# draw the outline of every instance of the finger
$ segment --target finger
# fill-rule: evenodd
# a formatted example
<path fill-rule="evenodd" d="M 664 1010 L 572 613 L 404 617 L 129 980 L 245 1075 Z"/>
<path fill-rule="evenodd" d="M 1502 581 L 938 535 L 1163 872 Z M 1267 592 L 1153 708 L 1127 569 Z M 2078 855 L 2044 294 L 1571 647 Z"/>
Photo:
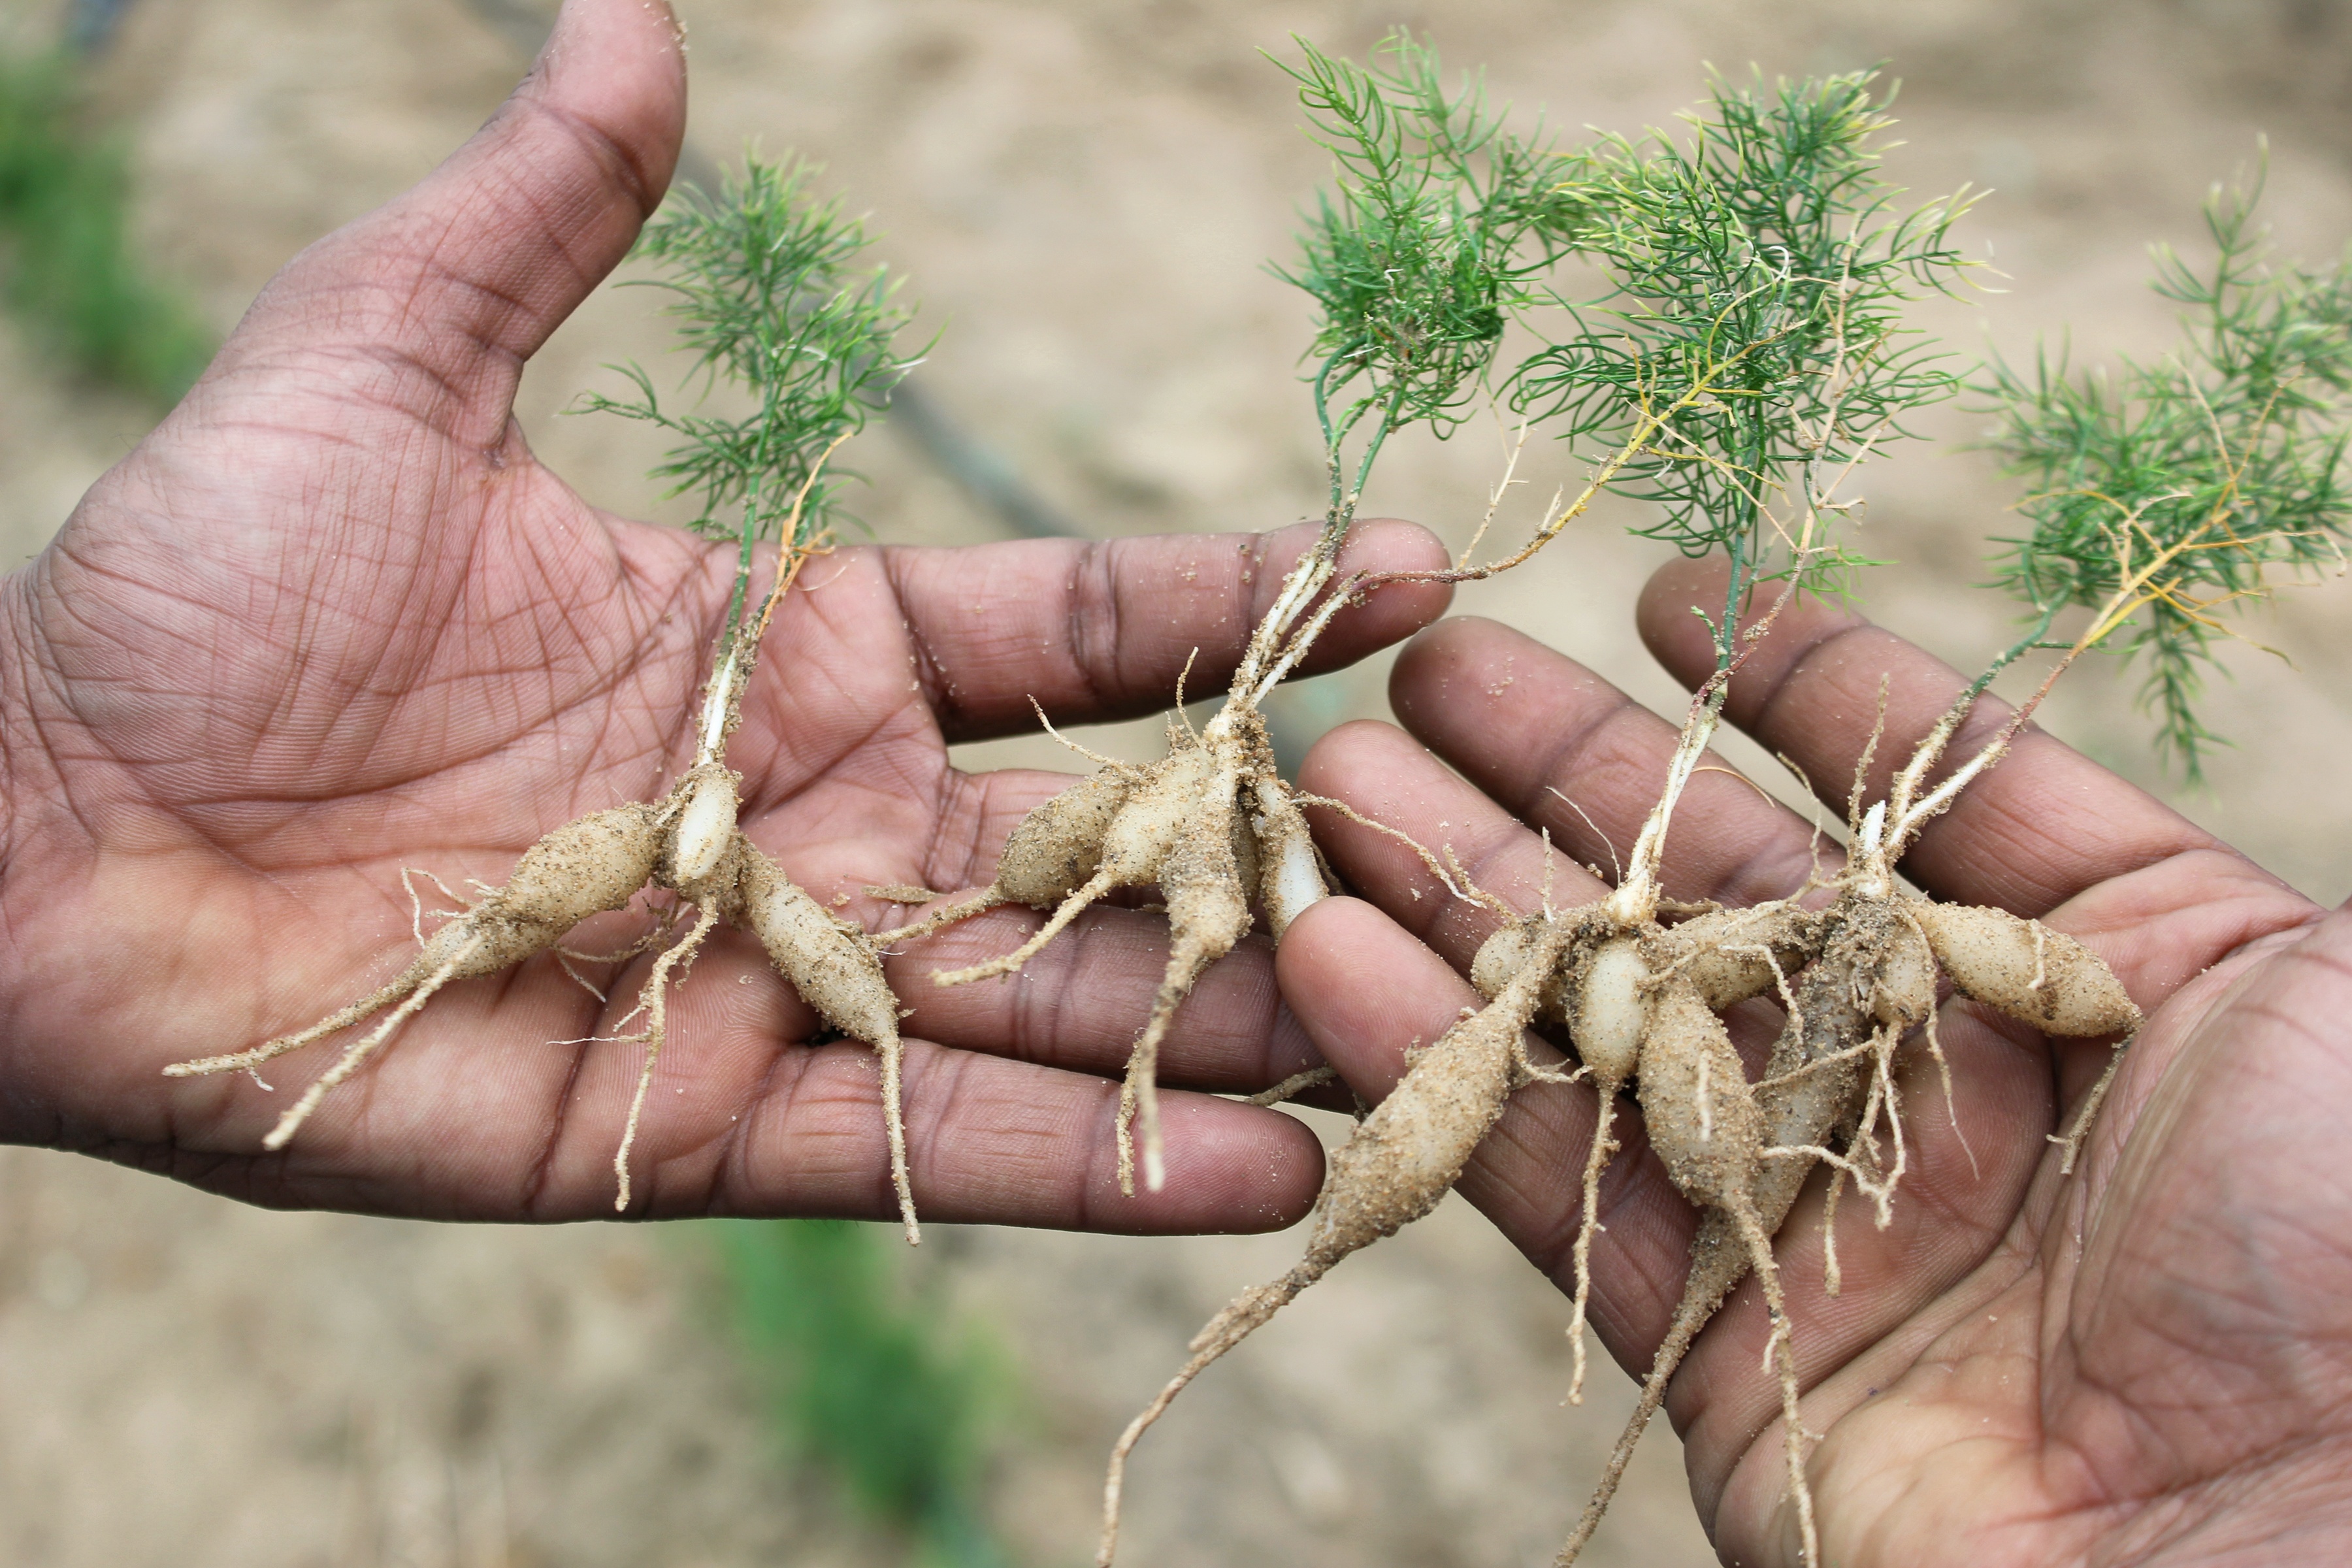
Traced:
<path fill-rule="evenodd" d="M 643 957 L 613 979 L 608 1004 L 573 985 L 544 957 L 516 976 L 454 985 L 373 1064 L 330 1097 L 282 1157 L 247 1160 L 291 1091 L 320 1065 L 293 1057 L 274 1070 L 275 1094 L 239 1076 L 167 1081 L 147 1097 L 173 1118 L 154 1141 L 231 1154 L 200 1179 L 261 1201 L 498 1220 L 609 1217 L 617 1189 L 614 1163 L 644 1058 L 625 1019 L 649 967 Z M 1171 1179 L 1163 1194 L 1120 1197 L 1117 1183 L 1117 1080 L 908 1039 L 903 1099 L 919 1208 L 934 1218 L 1136 1231 L 1274 1228 L 1303 1214 L 1320 1179 L 1319 1148 L 1308 1129 L 1279 1112 L 1193 1094 L 1171 1093 L 1164 1103 Z M 667 1035 L 631 1153 L 633 1214 L 807 1214 L 882 1218 L 895 1213 L 876 1052 L 856 1042 L 806 1046 L 815 1020 L 748 938 L 720 931 L 669 994 Z"/>
<path fill-rule="evenodd" d="M 1320 1152 L 1311 1131 L 1280 1112 L 1181 1092 L 1162 1102 L 1171 1165 L 1164 1192 L 1121 1196 L 1117 1181 L 1117 1079 L 957 1050 L 915 1036 L 908 1039 L 902 1099 L 918 1212 L 940 1219 L 1139 1232 L 1276 1227 L 1304 1213 L 1320 1179 Z M 671 1002 L 677 1070 L 657 1078 L 640 1131 L 649 1213 L 802 1214 L 883 1218 L 895 1213 L 876 1054 L 857 1042 L 807 1047 L 809 1016 L 750 942 L 729 942 L 706 953 Z M 548 1191 L 553 1201 L 610 1205 L 613 1140 L 635 1086 L 636 1051 L 606 1047 L 589 1058 L 562 1097 L 562 1132 L 550 1158 Z"/>
<path fill-rule="evenodd" d="M 1391 707 L 1414 735 L 1531 827 L 1547 830 L 1580 862 L 1612 867 L 1630 852 L 1659 800 L 1684 715 L 1661 718 L 1595 674 L 1516 630 L 1481 619 L 1457 617 L 1423 634 L 1401 655 L 1391 682 Z M 1710 751 L 1680 795 L 1665 844 L 1662 873 L 1668 896 L 1745 905 L 1791 895 L 1817 868 L 1814 827 L 1781 806 Z"/>
<path fill-rule="evenodd" d="M 2221 847 L 2209 834 L 2035 727 L 2027 728 L 2000 763 L 1971 784 L 1949 810 L 1923 831 L 1902 868 L 1937 897 L 2037 917 L 2100 882 L 2184 853 Z M 1731 685 L 1725 714 L 1767 748 L 1794 759 L 1823 795 L 1841 808 L 1876 721 L 1882 685 L 1886 696 L 1885 731 L 1864 783 L 1865 802 L 1884 799 L 1891 777 L 1968 684 L 1958 671 L 1843 606 L 1809 597 L 1790 605 Z M 1709 635 L 1689 612 L 1692 605 L 1721 605 L 1724 567 L 1712 561 L 1673 563 L 1654 575 L 1640 602 L 1637 623 L 1651 651 L 1679 680 L 1694 685 L 1714 668 Z M 2011 715 L 2011 707 L 1990 696 L 1980 699 L 1948 749 L 1948 760 L 1970 757 Z"/>
<path fill-rule="evenodd" d="M 1167 708 L 1181 676 L 1188 699 L 1221 692 L 1260 616 L 1273 605 L 1285 574 L 1315 540 L 1320 525 L 1303 524 L 1267 534 L 1160 536 L 1098 542 L 1037 539 L 961 549 L 892 548 L 886 565 L 916 644 L 919 679 L 950 741 L 979 739 L 1034 728 L 1033 698 L 1055 722 L 1086 722 L 1137 716 Z M 1412 633 L 1444 612 L 1451 589 L 1433 584 L 1396 584 L 1372 590 L 1362 604 L 1338 615 L 1300 668 L 1305 674 L 1337 668 Z M 1339 561 L 1341 572 L 1431 570 L 1447 563 L 1441 542 L 1416 524 L 1367 520 L 1350 536 Z"/>
<path fill-rule="evenodd" d="M 1292 1224 L 1307 1211 L 1321 1180 L 1321 1152 L 1311 1130 L 1281 1112 L 1179 1091 L 1162 1098 L 1169 1176 L 1162 1192 L 1119 1193 L 1116 1129 L 1120 1089 L 1116 1082 L 910 1040 L 904 1071 L 909 1165 L 918 1214 L 929 1219 L 1146 1234 L 1270 1230 Z M 816 1215 L 887 1220 L 897 1213 L 873 1053 L 848 1045 L 809 1049 L 787 1048 L 741 1110 L 723 1146 L 699 1146 L 693 1130 L 678 1159 L 654 1166 L 651 1213 Z"/>
<path fill-rule="evenodd" d="M 1299 770 L 1302 792 L 1343 801 L 1363 818 L 1409 836 L 1444 861 L 1450 858 L 1475 889 L 1495 896 L 1523 914 L 1540 907 L 1548 885 L 1553 909 L 1570 909 L 1592 901 L 1607 891 L 1606 880 L 1554 849 L 1548 863 L 1538 836 L 1401 731 L 1379 721 L 1360 721 L 1330 731 L 1313 746 Z M 1420 942 L 1442 954 L 1458 970 L 1466 970 L 1479 945 L 1503 923 L 1503 915 L 1482 902 L 1454 896 L 1411 844 L 1333 811 L 1309 805 L 1316 834 L 1345 882 Z"/>
<path fill-rule="evenodd" d="M 664 0 L 568 0 L 530 74 L 477 135 L 414 189 L 304 251 L 267 287 L 207 376 L 210 393 L 222 393 L 248 366 L 284 370 L 289 356 L 333 366 L 343 390 L 400 411 L 469 447 L 492 447 L 503 438 L 521 364 L 620 260 L 667 188 L 684 129 L 685 63 L 677 24 Z"/>
<path fill-rule="evenodd" d="M 1178 1091 L 1162 1099 L 1170 1176 L 1163 1192 L 1120 1195 L 1117 1175 L 1117 1082 L 908 1040 L 903 1099 L 917 1209 L 922 1218 L 1139 1233 L 1265 1230 L 1289 1225 L 1307 1210 L 1320 1180 L 1320 1148 L 1303 1123 L 1275 1110 Z M 512 1073 L 505 1063 L 477 1069 L 462 1107 L 414 1095 L 404 1103 L 357 1079 L 281 1158 L 244 1158 L 266 1122 L 257 1121 L 231 1155 L 188 1155 L 177 1174 L 254 1202 L 480 1220 L 540 1222 L 612 1217 L 616 1185 L 614 1161 L 640 1063 L 635 1047 L 612 1043 L 588 1052 L 552 1105 L 534 1088 L 530 1123 L 487 1129 L 481 1110 Z M 633 1213 L 641 1216 L 786 1215 L 886 1219 L 897 1215 L 875 1054 L 855 1043 L 816 1047 L 739 1037 L 714 1049 L 677 1042 L 656 1076 L 632 1151 Z M 437 1152 L 425 1171 L 403 1152 L 422 1146 Z"/>
<path fill-rule="evenodd" d="M 1170 949 L 1169 923 L 1158 914 L 1098 906 L 1028 961 L 1018 973 L 950 987 L 934 985 L 933 974 L 976 964 L 1013 950 L 1043 922 L 1044 914 L 1025 910 L 997 910 L 894 950 L 884 962 L 892 986 L 910 1009 L 903 1027 L 940 1043 L 1067 1069 L 1112 1076 L 1123 1070 L 1166 971 Z M 1253 936 L 1207 968 L 1179 1008 L 1159 1057 L 1161 1083 L 1226 1093 L 1255 1093 L 1322 1063 L 1276 989 L 1272 943 Z"/>

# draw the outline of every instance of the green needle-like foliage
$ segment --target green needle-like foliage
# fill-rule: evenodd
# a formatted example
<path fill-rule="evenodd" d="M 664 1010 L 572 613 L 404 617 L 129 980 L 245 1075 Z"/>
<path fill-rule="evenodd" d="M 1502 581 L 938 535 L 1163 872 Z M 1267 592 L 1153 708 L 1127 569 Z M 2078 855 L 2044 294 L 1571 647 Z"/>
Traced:
<path fill-rule="evenodd" d="M 865 1512 L 913 1536 L 918 1562 L 944 1568 L 999 1568 L 1007 1559 L 987 1529 L 977 1501 L 991 1408 L 988 1363 L 970 1343 L 954 1341 L 922 1301 L 907 1301 L 895 1288 L 895 1254 L 873 1228 L 845 1222 L 801 1221 L 726 1223 L 719 1229 L 739 1331 L 764 1372 L 782 1431 L 794 1450 L 831 1469 Z"/>
<path fill-rule="evenodd" d="M 1601 141 L 1580 156 L 1562 202 L 1583 214 L 1576 246 L 1608 274 L 1612 292 L 1570 308 L 1574 332 L 1535 356 L 1516 376 L 1516 405 L 1532 416 L 1559 421 L 1563 436 L 1635 449 L 1619 471 L 1624 489 L 1660 506 L 1659 520 L 1636 531 L 1695 555 L 1723 552 L 1732 561 L 1731 603 L 1717 627 L 1720 656 L 1731 659 L 1732 606 L 1759 583 L 1793 576 L 1801 587 L 1835 587 L 1860 561 L 1834 541 L 1836 484 L 1845 469 L 1904 434 L 1907 416 L 1953 395 L 1958 384 L 1926 338 L 1901 324 L 1903 308 L 1925 291 L 1953 289 L 1964 263 L 1947 232 L 1967 204 L 1959 194 L 1904 213 L 1880 174 L 1874 138 L 1890 122 L 1866 72 L 1742 90 L 1718 80 L 1706 114 L 1689 117 L 1686 141 L 1664 132 Z"/>
<path fill-rule="evenodd" d="M 2158 291 L 2185 306 L 2180 346 L 2150 364 L 2126 361 L 2114 374 L 2073 373 L 2063 355 L 2040 357 L 2029 375 L 1996 361 L 1984 385 L 2000 422 L 1990 445 L 2035 492 L 2018 508 L 2032 528 L 2005 544 L 1998 579 L 2036 611 L 2032 643 L 2070 605 L 2098 611 L 2083 644 L 2105 638 L 2148 666 L 2143 699 L 2159 723 L 2159 742 L 2194 779 L 2212 735 L 2197 714 L 2203 677 L 2226 630 L 2216 614 L 2231 602 L 2263 595 L 2273 569 L 2305 573 L 2339 563 L 2352 504 L 2342 477 L 2347 391 L 2352 393 L 2352 262 L 2316 271 L 2274 263 L 2254 214 L 2261 181 L 2214 191 L 2204 212 L 2217 256 L 2202 272 L 2165 248 L 2158 250 Z"/>
<path fill-rule="evenodd" d="M 886 407 L 890 388 L 916 361 L 895 354 L 893 342 L 910 316 L 886 268 L 856 265 L 869 242 L 860 223 L 808 192 L 812 171 L 805 163 L 771 164 L 751 158 L 740 178 L 730 178 L 716 196 L 688 184 L 646 228 L 635 254 L 665 265 L 667 276 L 644 281 L 676 296 L 666 312 L 678 319 L 680 343 L 696 356 L 688 382 L 706 393 L 720 380 L 751 394 L 757 406 L 740 418 L 664 408 L 646 371 L 634 364 L 617 367 L 638 390 L 634 400 L 589 395 L 582 408 L 649 421 L 683 437 L 654 475 L 673 481 L 670 495 L 699 490 L 703 505 L 693 526 L 708 534 L 740 538 L 746 579 L 753 542 L 774 537 L 799 508 L 788 549 L 821 542 L 836 517 L 841 470 L 819 467 L 835 444 Z"/>
<path fill-rule="evenodd" d="M 1314 297 L 1320 311 L 1309 360 L 1331 471 L 1333 512 L 1351 504 L 1386 435 L 1412 423 L 1427 423 L 1443 437 L 1465 419 L 1513 318 L 1545 300 L 1541 279 L 1567 251 L 1582 213 L 1579 195 L 1560 180 L 1560 159 L 1545 143 L 1508 133 L 1474 77 L 1449 94 L 1434 51 L 1404 32 L 1385 39 L 1368 67 L 1333 58 L 1301 41 L 1304 65 L 1277 64 L 1297 81 L 1312 137 L 1336 158 L 1337 178 L 1310 216 L 1296 268 L 1276 272 Z M 1343 479 L 1342 445 L 1369 418 L 1365 449 L 1351 485 Z"/>

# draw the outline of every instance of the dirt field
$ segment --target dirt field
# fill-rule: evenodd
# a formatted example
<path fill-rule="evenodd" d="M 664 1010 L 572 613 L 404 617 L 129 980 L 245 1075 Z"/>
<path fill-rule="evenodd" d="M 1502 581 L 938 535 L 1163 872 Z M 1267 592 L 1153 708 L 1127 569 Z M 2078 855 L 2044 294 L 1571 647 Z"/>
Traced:
<path fill-rule="evenodd" d="M 2144 287 L 2150 240 L 2195 241 L 2198 199 L 2270 137 L 2273 217 L 2287 250 L 2324 258 L 2352 235 L 2352 9 L 2330 0 L 2175 0 L 2126 8 L 2074 0 L 1914 0 L 1370 6 L 1345 0 L 680 0 L 693 35 L 695 142 L 805 152 L 871 218 L 943 337 L 922 378 L 940 406 L 1092 532 L 1265 526 L 1315 511 L 1320 470 L 1295 361 L 1307 310 L 1261 264 L 1286 248 L 1293 207 L 1321 174 L 1278 73 L 1255 55 L 1296 32 L 1353 51 L 1395 20 L 1431 29 L 1451 60 L 1491 63 L 1495 91 L 1565 122 L 1630 130 L 1664 120 L 1701 90 L 1701 61 L 1801 72 L 1888 61 L 1906 80 L 1900 177 L 1925 195 L 1968 181 L 1999 187 L 1968 231 L 2005 272 L 2004 292 L 1934 316 L 1959 348 L 2022 351 L 2067 329 L 2085 359 L 2160 348 L 2169 318 Z M 772 1455 L 709 1305 L 708 1257 L 693 1235 L 596 1225 L 528 1233 L 262 1213 L 65 1155 L 0 1150 L 0 1563 L 7 1566 L 880 1564 L 898 1555 Z M 1542 1560 L 1580 1503 L 1624 1405 L 1619 1390 L 1563 1411 L 1565 1302 L 1459 1203 L 1341 1271 L 1194 1390 L 1137 1462 L 1131 1561 L 1139 1565 L 1487 1565 Z M 412 182 L 487 116 L 521 68 L 533 0 L 142 0 L 98 76 L 101 100 L 136 148 L 144 241 L 225 330 L 269 273 L 309 240 Z M 944 1231 L 920 1261 L 1000 1342 L 1027 1391 L 993 1489 L 998 1523 L 1029 1565 L 1072 1563 L 1087 1551 L 1102 1448 L 1214 1305 L 1296 1255 L 1292 1237 L 1143 1242 L 974 1229 Z M 2126 683 L 2087 670 L 2053 701 L 2050 725 L 2328 901 L 2352 893 L 2352 833 L 2328 786 L 2352 758 L 2352 590 L 2340 582 L 2287 597 L 2255 632 L 2300 668 L 2237 648 L 2209 792 L 2185 796 L 2155 768 Z M 1868 549 L 1900 562 L 1864 585 L 1866 608 L 1960 663 L 2001 640 L 2002 605 L 1968 593 L 2008 498 L 1982 457 L 1945 449 L 1888 463 L 1871 476 Z M 141 411 L 58 377 L 0 323 L 0 557 L 29 557 L 142 427 Z M 523 422 L 542 457 L 602 504 L 658 517 L 643 432 L 558 416 L 605 362 L 660 352 L 646 294 L 606 289 L 560 334 L 526 379 Z M 1630 634 L 1630 597 L 1658 555 L 1619 533 L 1620 509 L 1457 608 L 1512 620 L 1647 697 L 1670 697 Z M 958 543 L 1003 531 L 887 428 L 859 443 L 879 537 Z M 1662 1428 L 1590 1562 L 1667 1565 L 1708 1560 Z M 1488 437 L 1399 450 L 1370 504 L 1464 536 L 1496 467 Z M 1381 669 L 1370 666 L 1288 693 L 1285 713 L 1303 730 L 1381 709 Z M 1050 744 L 1025 739 L 969 748 L 969 764 L 1059 761 Z M 4 0 L 7 34 L 38 38 L 57 7 Z M 1141 755 L 1155 740 L 1141 725 L 1089 740 Z M 1951 409 L 1935 430 L 1965 437 L 1978 422 Z"/>

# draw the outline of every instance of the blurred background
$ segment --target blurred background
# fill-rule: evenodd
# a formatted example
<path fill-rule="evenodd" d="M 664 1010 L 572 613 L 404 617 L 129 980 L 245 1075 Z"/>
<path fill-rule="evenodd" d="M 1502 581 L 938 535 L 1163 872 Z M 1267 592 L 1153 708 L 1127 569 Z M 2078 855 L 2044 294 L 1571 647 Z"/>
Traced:
<path fill-rule="evenodd" d="M 678 0 L 692 34 L 693 145 L 706 168 L 753 144 L 820 161 L 942 334 L 903 416 L 859 440 L 860 510 L 880 539 L 954 544 L 1031 532 L 1265 528 L 1317 512 L 1319 458 L 1297 364 L 1308 312 L 1265 268 L 1324 169 L 1273 66 L 1293 31 L 1355 55 L 1402 23 L 1553 124 L 1632 131 L 1664 121 L 1703 91 L 1703 62 L 1798 74 L 1885 63 L 1904 81 L 1895 177 L 1925 197 L 1967 182 L 1995 188 L 1963 231 L 2005 290 L 1926 314 L 1966 354 L 2068 339 L 2082 362 L 2160 352 L 2173 326 L 2146 286 L 2151 241 L 2201 258 L 2198 202 L 2270 141 L 2270 218 L 2285 252 L 2328 260 L 2352 230 L 2352 5 L 2331 0 L 1578 0 L 1370 5 L 1340 0 Z M 860 1226 L 467 1228 L 256 1212 L 79 1157 L 0 1150 L 0 1563 L 7 1566 L 1060 1564 L 1087 1560 L 1103 1450 L 1217 1304 L 1292 1260 L 1292 1237 L 1139 1241 L 944 1227 L 912 1258 Z M 20 308 L 0 321 L 0 559 L 38 552 L 92 479 L 131 447 L 269 275 L 304 244 L 411 184 L 476 128 L 517 79 L 554 7 L 530 0 L 0 0 L 0 283 Z M 1127 1560 L 1141 1565 L 1495 1565 L 1543 1560 L 1581 1503 L 1627 1401 L 1615 1386 L 1565 1411 L 1564 1302 L 1473 1214 L 1457 1203 L 1338 1273 L 1197 1386 L 1138 1458 Z M 2155 765 L 2127 676 L 2079 671 L 2047 710 L 2050 726 L 2329 903 L 2352 892 L 2352 829 L 2336 800 L 2352 748 L 2352 590 L 2336 582 L 2285 595 L 2249 632 L 2287 657 L 2231 648 L 2209 785 L 2187 792 Z M 1862 585 L 1867 611 L 1965 666 L 2004 641 L 2007 606 L 1972 585 L 2011 494 L 1966 440 L 1981 422 L 1955 407 L 1928 422 L 1938 442 L 1872 468 L 1864 549 L 1895 561 Z M 677 517 L 642 476 L 657 452 L 646 431 L 561 414 L 624 357 L 664 368 L 648 294 L 606 289 L 530 366 L 520 414 L 538 453 L 598 503 L 643 517 Z M 1464 591 L 1457 609 L 1511 620 L 1654 702 L 1679 703 L 1632 637 L 1631 600 L 1659 556 L 1605 507 L 1515 577 Z M 1474 425 L 1451 443 L 1403 442 L 1384 461 L 1367 505 L 1465 539 L 1499 465 L 1497 441 Z M 1710 1560 L 1662 1426 L 1589 1562 L 1670 1565 Z M 1378 662 L 1286 693 L 1287 737 L 1384 710 Z M 1025 738 L 966 748 L 969 766 L 1062 762 L 1050 743 Z M 1156 755 L 1149 723 L 1086 736 L 1100 750 Z M 1530 451 L 1528 493 L 1570 475 L 1555 453 Z M 1769 760 L 1731 749 L 1776 790 Z"/>

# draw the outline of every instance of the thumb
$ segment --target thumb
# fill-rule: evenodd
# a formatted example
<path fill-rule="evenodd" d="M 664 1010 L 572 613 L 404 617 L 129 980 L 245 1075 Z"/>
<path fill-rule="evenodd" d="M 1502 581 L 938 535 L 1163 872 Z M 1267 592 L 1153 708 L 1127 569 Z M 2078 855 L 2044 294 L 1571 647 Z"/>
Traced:
<path fill-rule="evenodd" d="M 338 391 L 415 418 L 465 446 L 490 447 L 502 439 L 523 363 L 621 259 L 667 187 L 683 135 L 687 96 L 682 35 L 666 0 L 568 0 L 531 72 L 479 132 L 417 186 L 303 250 L 263 289 L 199 388 L 215 394 L 249 376 L 307 373 L 332 380 Z"/>

